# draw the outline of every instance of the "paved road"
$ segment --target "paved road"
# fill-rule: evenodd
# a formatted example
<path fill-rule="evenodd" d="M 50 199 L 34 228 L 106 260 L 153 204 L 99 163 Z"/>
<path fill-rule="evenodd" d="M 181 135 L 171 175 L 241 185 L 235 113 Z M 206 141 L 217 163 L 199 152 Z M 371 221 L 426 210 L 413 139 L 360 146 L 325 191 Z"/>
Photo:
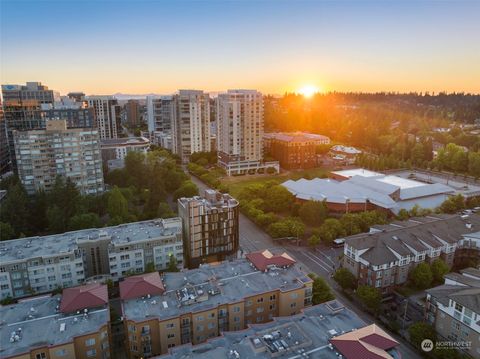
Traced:
<path fill-rule="evenodd" d="M 339 265 L 338 257 L 344 250 L 340 248 L 336 249 L 324 247 L 325 248 L 314 249 L 298 246 L 293 244 L 277 243 L 262 229 L 244 215 L 240 213 L 239 217 L 240 235 L 240 245 L 242 250 L 246 253 L 265 249 L 280 250 L 285 250 L 294 258 L 305 271 L 314 273 L 320 276 L 326 280 L 332 289 L 337 299 L 344 303 L 364 321 L 368 323 L 376 322 L 373 317 L 359 309 L 344 296 L 336 283 L 331 277 L 332 274 Z M 401 343 L 400 350 L 402 357 L 411 359 L 421 358 L 419 354 L 414 350 L 401 338 L 389 332 L 395 338 Z M 209 187 L 197 178 L 192 175 L 191 179 L 198 186 L 200 194 Z"/>

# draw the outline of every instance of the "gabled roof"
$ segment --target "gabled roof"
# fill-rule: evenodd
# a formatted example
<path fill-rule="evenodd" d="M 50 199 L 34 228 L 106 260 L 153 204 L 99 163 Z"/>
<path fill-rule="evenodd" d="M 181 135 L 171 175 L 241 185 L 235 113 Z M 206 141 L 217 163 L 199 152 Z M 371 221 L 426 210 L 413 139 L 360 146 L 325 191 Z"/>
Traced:
<path fill-rule="evenodd" d="M 340 335 L 329 340 L 346 359 L 389 359 L 393 357 L 386 351 L 399 345 L 400 344 L 379 327 L 374 324 Z"/>
<path fill-rule="evenodd" d="M 69 313 L 84 309 L 98 307 L 102 306 L 108 303 L 108 294 L 107 285 L 96 283 L 76 287 L 64 289 L 62 295 L 60 306 L 60 311 L 63 313 Z"/>
<path fill-rule="evenodd" d="M 453 188 L 440 183 L 427 184 L 428 185 L 405 188 L 401 189 L 400 194 L 400 199 L 404 200 L 429 196 L 440 194 L 450 194 L 456 192 Z"/>
<path fill-rule="evenodd" d="M 162 281 L 160 277 L 158 272 L 154 272 L 150 273 L 140 275 L 128 277 L 123 281 L 119 283 L 120 291 L 120 296 L 122 300 L 125 300 L 137 298 L 148 295 L 160 295 L 164 293 L 165 289 Z"/>
<path fill-rule="evenodd" d="M 246 258 L 260 271 L 264 271 L 270 266 L 287 267 L 296 263 L 296 261 L 292 258 L 285 252 L 279 255 L 273 255 L 268 249 L 263 251 L 254 252 L 246 254 Z"/>

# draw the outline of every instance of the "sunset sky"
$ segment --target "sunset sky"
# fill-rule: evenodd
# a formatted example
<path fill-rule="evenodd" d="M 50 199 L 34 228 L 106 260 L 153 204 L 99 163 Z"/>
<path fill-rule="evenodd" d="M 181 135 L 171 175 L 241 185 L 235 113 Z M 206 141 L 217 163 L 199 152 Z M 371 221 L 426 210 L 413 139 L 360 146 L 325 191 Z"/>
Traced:
<path fill-rule="evenodd" d="M 46 1 L 0 0 L 1 26 L 0 30 L 1 83 L 23 83 L 27 81 L 39 81 L 60 92 L 83 91 L 88 94 L 133 93 L 169 93 L 181 88 L 195 88 L 218 92 L 228 88 L 256 88 L 265 93 L 281 93 L 312 85 L 326 91 L 460 91 L 480 93 L 480 1 L 395 1 L 391 0 L 365 1 L 239 1 L 125 1 Z"/>

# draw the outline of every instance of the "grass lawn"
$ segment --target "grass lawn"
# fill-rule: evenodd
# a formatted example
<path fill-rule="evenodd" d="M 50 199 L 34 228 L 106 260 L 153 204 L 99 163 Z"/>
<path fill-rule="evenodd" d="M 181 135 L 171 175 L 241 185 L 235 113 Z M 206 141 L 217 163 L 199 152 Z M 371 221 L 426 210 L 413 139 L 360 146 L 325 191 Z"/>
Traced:
<path fill-rule="evenodd" d="M 221 178 L 221 183 L 227 185 L 229 189 L 229 193 L 234 197 L 238 196 L 242 189 L 251 184 L 258 183 L 262 183 L 273 180 L 277 181 L 280 183 L 290 179 L 296 180 L 303 178 L 312 179 L 318 177 L 326 177 L 328 173 L 328 170 L 321 168 L 312 168 L 312 169 L 293 171 L 284 171 L 279 174 L 273 175 L 250 175 L 226 177 Z"/>

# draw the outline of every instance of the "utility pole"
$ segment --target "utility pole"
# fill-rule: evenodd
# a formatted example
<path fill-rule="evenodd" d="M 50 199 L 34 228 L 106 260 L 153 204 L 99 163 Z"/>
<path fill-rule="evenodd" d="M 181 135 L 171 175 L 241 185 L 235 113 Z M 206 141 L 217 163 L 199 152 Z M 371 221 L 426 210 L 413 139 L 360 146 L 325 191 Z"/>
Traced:
<path fill-rule="evenodd" d="M 405 323 L 407 311 L 408 303 L 408 298 L 406 298 L 405 301 L 405 307 L 403 319 L 402 329 L 404 330 L 405 328 Z"/>

